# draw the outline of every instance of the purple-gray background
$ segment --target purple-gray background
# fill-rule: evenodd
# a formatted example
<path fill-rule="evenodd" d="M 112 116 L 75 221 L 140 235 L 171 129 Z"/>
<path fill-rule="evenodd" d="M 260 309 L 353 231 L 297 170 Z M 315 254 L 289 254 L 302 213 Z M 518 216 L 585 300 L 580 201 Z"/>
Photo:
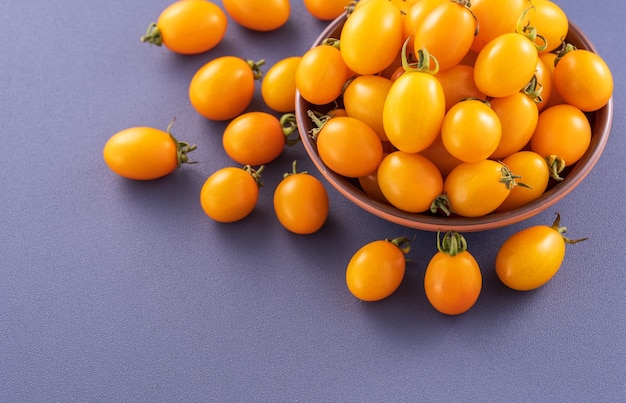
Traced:
<path fill-rule="evenodd" d="M 625 106 L 623 26 L 626 2 L 615 0 L 557 0 L 569 16 L 590 38 L 613 70 L 615 82 L 615 113 L 611 138 L 596 168 L 576 190 L 554 207 L 523 223 L 499 230 L 466 234 L 471 250 L 482 267 L 485 286 L 474 309 L 459 317 L 442 316 L 429 306 L 421 289 L 424 269 L 435 248 L 435 235 L 390 224 L 355 207 L 328 185 L 332 211 L 325 228 L 311 236 L 295 236 L 282 228 L 274 216 L 271 202 L 273 189 L 293 159 L 320 178 L 301 145 L 287 151 L 267 168 L 256 212 L 240 223 L 222 226 L 207 219 L 197 201 L 201 184 L 212 171 L 231 164 L 220 146 L 224 124 L 204 120 L 188 104 L 188 82 L 195 71 L 213 57 L 229 54 L 273 63 L 284 57 L 303 54 L 326 24 L 309 16 L 300 1 L 293 1 L 289 23 L 276 32 L 260 34 L 230 24 L 225 40 L 212 52 L 188 58 L 138 41 L 148 25 L 169 4 L 169 0 L 131 1 L 25 0 L 0 3 L 0 113 L 2 144 L 0 148 L 0 401 L 357 401 L 618 401 L 626 398 L 626 363 L 624 201 Z M 589 241 L 569 247 L 563 268 L 549 284 L 533 293 L 516 293 L 499 284 L 492 265 L 498 245 L 510 234 L 533 224 L 551 223 L 558 210 L 572 237 L 589 236 Z M 108 171 L 101 157 L 106 138 L 124 128 L 141 125 L 165 128 L 175 115 L 174 135 L 199 146 L 191 156 L 200 163 L 184 167 L 165 179 L 149 182 L 129 182 Z M 345 288 L 344 269 L 352 253 L 371 240 L 402 235 L 415 238 L 406 277 L 396 295 L 376 304 L 359 303 Z M 264 110 L 258 91 L 251 110 Z"/>

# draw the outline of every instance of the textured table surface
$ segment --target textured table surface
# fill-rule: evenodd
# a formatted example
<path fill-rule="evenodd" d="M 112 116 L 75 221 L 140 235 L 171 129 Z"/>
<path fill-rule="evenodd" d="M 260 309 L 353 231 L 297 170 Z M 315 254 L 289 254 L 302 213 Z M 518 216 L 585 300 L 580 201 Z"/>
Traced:
<path fill-rule="evenodd" d="M 194 111 L 187 98 L 188 83 L 194 72 L 211 58 L 228 54 L 267 62 L 268 67 L 283 57 L 302 54 L 327 24 L 310 17 L 301 1 L 293 1 L 290 21 L 278 31 L 262 34 L 248 31 L 231 22 L 225 40 L 208 54 L 186 57 L 138 41 L 148 25 L 169 2 L 164 0 L 136 1 L 25 1 L 0 3 L 0 112 L 2 144 L 0 151 L 0 401 L 521 401 L 623 401 L 626 397 L 626 279 L 624 184 L 626 50 L 623 44 L 625 2 L 616 0 L 557 0 L 573 22 L 586 33 L 613 70 L 615 111 L 610 141 L 595 169 L 565 200 L 528 221 L 502 229 L 465 235 L 485 277 L 481 297 L 471 311 L 459 317 L 442 316 L 428 305 L 422 289 L 424 269 L 435 247 L 433 234 L 399 227 L 358 209 L 327 184 L 331 205 L 330 218 L 321 231 L 311 236 L 295 236 L 279 226 L 272 209 L 272 190 L 293 159 L 321 179 L 301 145 L 288 150 L 267 169 L 258 208 L 244 221 L 230 225 L 218 225 L 203 214 L 198 200 L 199 190 L 207 175 L 230 163 L 221 146 L 222 123 L 209 122 Z M 589 241 L 569 247 L 562 269 L 550 283 L 533 293 L 516 293 L 504 287 L 495 276 L 493 264 L 497 246 L 511 233 L 533 224 L 551 223 L 558 210 L 572 237 L 589 236 Z M 102 147 L 109 136 L 126 127 L 143 125 L 165 128 L 175 115 L 174 134 L 199 146 L 192 157 L 200 162 L 153 182 L 132 182 L 113 175 L 102 161 Z M 345 265 L 354 251 L 371 240 L 402 235 L 415 238 L 404 283 L 393 296 L 377 304 L 360 303 L 348 293 L 344 281 Z M 258 92 L 251 109 L 264 109 Z"/>

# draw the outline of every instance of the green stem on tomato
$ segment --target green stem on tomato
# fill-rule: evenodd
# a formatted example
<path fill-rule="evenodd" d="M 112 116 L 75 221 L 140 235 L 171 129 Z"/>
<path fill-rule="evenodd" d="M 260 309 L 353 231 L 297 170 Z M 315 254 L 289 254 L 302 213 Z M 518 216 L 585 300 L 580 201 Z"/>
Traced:
<path fill-rule="evenodd" d="M 559 213 L 556 213 L 556 217 L 551 227 L 561 235 L 566 244 L 575 244 L 581 242 L 582 242 L 588 239 L 587 237 L 573 240 L 568 238 L 564 235 L 566 233 L 567 229 L 566 227 L 561 227 L 560 224 L 560 218 L 561 218 Z"/>
<path fill-rule="evenodd" d="M 432 74 L 434 75 L 438 73 L 439 69 L 439 63 L 435 56 L 431 55 L 426 48 L 420 49 L 417 53 L 417 61 L 409 61 L 409 56 L 407 50 L 411 38 L 407 38 L 402 46 L 401 59 L 403 69 L 408 72 L 422 72 Z M 431 68 L 431 61 L 433 65 Z"/>
<path fill-rule="evenodd" d="M 561 182 L 564 178 L 560 176 L 560 174 L 566 166 L 565 160 L 561 158 L 556 155 L 550 155 L 545 158 L 549 168 L 550 175 L 553 179 Z"/>
<path fill-rule="evenodd" d="M 308 171 L 304 171 L 298 172 L 297 169 L 297 160 L 294 160 L 292 163 L 292 171 L 290 172 L 286 172 L 283 174 L 283 178 L 287 178 L 288 176 L 300 174 L 308 174 Z"/>
<path fill-rule="evenodd" d="M 444 235 L 443 239 L 440 239 L 440 232 L 438 229 L 437 236 L 437 248 L 439 252 L 444 253 L 450 256 L 455 256 L 466 251 L 467 249 L 467 242 L 463 236 L 457 232 L 449 231 Z"/>
<path fill-rule="evenodd" d="M 524 11 L 519 18 L 516 24 L 516 32 L 527 37 L 535 46 L 540 53 L 546 49 L 548 45 L 546 38 L 539 34 L 536 27 L 530 26 L 530 19 L 525 25 L 523 22 L 530 10 L 534 9 L 536 7 L 533 5 L 524 10 Z"/>
<path fill-rule="evenodd" d="M 196 161 L 190 161 L 187 154 L 198 147 L 195 145 L 191 145 L 187 142 L 179 141 L 176 137 L 171 134 L 171 129 L 176 119 L 175 116 L 168 125 L 166 131 L 167 133 L 174 142 L 176 146 L 177 160 L 177 167 L 179 167 L 184 163 L 190 164 L 198 162 Z"/>
<path fill-rule="evenodd" d="M 410 244 L 411 240 L 409 238 L 405 237 L 397 237 L 397 238 L 390 239 L 392 238 L 385 239 L 385 241 L 390 242 L 401 250 L 404 255 L 408 254 L 410 250 Z"/>
<path fill-rule="evenodd" d="M 263 74 L 261 68 L 265 63 L 265 59 L 258 60 L 260 61 L 246 60 L 246 61 L 248 65 L 252 70 L 254 79 L 256 80 L 260 80 L 262 78 Z"/>
<path fill-rule="evenodd" d="M 288 113 L 281 116 L 279 120 L 282 128 L 283 134 L 285 137 L 285 144 L 288 146 L 293 146 L 298 143 L 300 139 L 299 135 L 292 138 L 289 137 L 294 133 L 297 133 L 298 128 L 297 127 L 297 122 L 295 114 L 291 113 Z"/>
<path fill-rule="evenodd" d="M 538 82 L 536 74 L 533 76 L 529 82 L 521 91 L 537 104 L 543 102 L 543 97 L 542 99 L 541 93 L 543 89 L 542 85 Z"/>
<path fill-rule="evenodd" d="M 245 165 L 242 169 L 247 172 L 253 177 L 259 188 L 263 187 L 263 183 L 261 180 L 261 175 L 265 168 L 265 165 L 262 165 L 255 170 L 252 166 L 248 165 Z"/>
<path fill-rule="evenodd" d="M 153 22 L 149 26 L 144 36 L 140 37 L 141 42 L 147 42 L 157 46 L 161 46 L 163 42 L 162 37 L 160 30 L 157 25 L 157 23 Z"/>

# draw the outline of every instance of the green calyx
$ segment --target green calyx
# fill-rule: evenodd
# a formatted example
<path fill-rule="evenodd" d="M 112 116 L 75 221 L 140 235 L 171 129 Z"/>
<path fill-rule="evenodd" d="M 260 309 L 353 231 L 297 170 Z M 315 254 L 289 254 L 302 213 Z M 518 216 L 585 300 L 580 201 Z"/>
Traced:
<path fill-rule="evenodd" d="M 261 180 L 261 175 L 265 168 L 265 165 L 262 165 L 255 170 L 252 166 L 248 165 L 246 165 L 242 167 L 242 169 L 250 174 L 253 178 L 257 184 L 259 188 L 263 187 L 263 183 Z"/>
<path fill-rule="evenodd" d="M 321 43 L 321 45 L 327 46 L 331 46 L 337 48 L 335 49 L 340 49 L 340 40 L 335 38 L 325 38 Z"/>
<path fill-rule="evenodd" d="M 551 228 L 558 232 L 562 237 L 565 243 L 568 244 L 575 244 L 586 240 L 589 238 L 585 238 L 575 239 L 574 240 L 567 238 L 564 234 L 566 233 L 567 229 L 566 227 L 561 227 L 560 224 L 560 220 L 561 218 L 559 213 L 556 213 L 556 217 L 555 220 L 552 225 Z"/>
<path fill-rule="evenodd" d="M 556 56 L 554 60 L 554 65 L 556 66 L 562 57 L 571 52 L 577 50 L 576 46 L 570 43 L 563 41 L 560 48 L 559 49 L 556 53 Z"/>
<path fill-rule="evenodd" d="M 439 69 L 439 63 L 435 56 L 431 55 L 426 48 L 420 49 L 417 53 L 417 60 L 413 61 L 409 60 L 408 45 L 411 38 L 407 38 L 404 43 L 402 49 L 401 58 L 403 69 L 408 72 L 422 72 L 432 74 L 434 75 L 438 73 Z"/>
<path fill-rule="evenodd" d="M 533 75 L 533 76 L 529 82 L 521 91 L 537 104 L 538 104 L 544 101 L 541 95 L 543 88 L 537 79 L 537 75 Z"/>
<path fill-rule="evenodd" d="M 263 74 L 261 67 L 265 64 L 265 60 L 262 59 L 256 62 L 252 60 L 245 60 L 248 65 L 252 70 L 254 79 L 256 80 L 260 80 L 262 78 Z"/>
<path fill-rule="evenodd" d="M 292 171 L 290 172 L 286 172 L 283 174 L 283 178 L 286 178 L 293 175 L 302 174 L 308 174 L 308 172 L 306 171 L 297 172 L 297 160 L 294 160 L 292 163 Z"/>
<path fill-rule="evenodd" d="M 311 110 L 307 110 L 307 115 L 311 120 L 315 127 L 312 128 L 309 132 L 309 134 L 313 140 L 316 140 L 319 133 L 328 120 L 332 118 L 328 115 L 323 115 L 317 112 Z"/>
<path fill-rule="evenodd" d="M 522 177 L 518 175 L 514 175 L 508 167 L 501 162 L 502 167 L 501 168 L 501 176 L 499 182 L 504 184 L 508 190 L 512 189 L 516 186 L 518 186 L 531 189 L 531 187 L 521 182 L 516 181 Z"/>
<path fill-rule="evenodd" d="M 406 255 L 410 250 L 410 244 L 411 240 L 409 238 L 405 237 L 398 237 L 393 239 L 389 238 L 384 240 L 391 243 L 394 245 L 399 248 L 402 252 L 402 253 Z"/>
<path fill-rule="evenodd" d="M 548 44 L 546 39 L 541 35 L 537 31 L 536 27 L 530 26 L 530 22 L 529 20 L 525 26 L 523 22 L 526 18 L 528 13 L 536 7 L 532 6 L 524 10 L 524 11 L 519 18 L 516 25 L 516 32 L 525 36 L 534 44 L 537 49 L 537 51 L 541 52 L 547 49 Z"/>
<path fill-rule="evenodd" d="M 288 146 L 293 146 L 297 144 L 300 139 L 299 135 L 292 137 L 290 136 L 294 133 L 298 133 L 297 122 L 295 114 L 291 113 L 287 113 L 282 116 L 279 120 L 285 137 L 285 144 Z"/>
<path fill-rule="evenodd" d="M 455 256 L 466 251 L 467 249 L 467 242 L 463 236 L 457 232 L 451 231 L 447 232 L 443 237 L 443 239 L 440 238 L 440 230 L 437 233 L 437 247 L 438 251 L 446 254 L 450 256 Z"/>
<path fill-rule="evenodd" d="M 167 133 L 171 138 L 174 142 L 176 146 L 177 158 L 177 166 L 180 167 L 184 163 L 192 164 L 198 161 L 190 161 L 187 154 L 192 151 L 198 147 L 195 145 L 190 145 L 189 143 L 180 141 L 174 136 L 171 133 L 171 129 L 176 119 L 174 117 L 169 124 L 166 130 Z"/>
<path fill-rule="evenodd" d="M 550 155 L 544 158 L 548 165 L 550 175 L 554 180 L 558 181 L 562 181 L 564 178 L 560 176 L 561 172 L 563 171 L 566 166 L 565 160 L 555 155 Z"/>
<path fill-rule="evenodd" d="M 163 42 L 162 37 L 160 30 L 155 22 L 152 22 L 149 26 L 144 36 L 140 37 L 141 42 L 147 42 L 157 46 L 161 46 Z"/>
<path fill-rule="evenodd" d="M 431 213 L 436 214 L 440 209 L 448 217 L 453 212 L 450 208 L 450 204 L 447 195 L 441 194 L 435 198 L 431 204 L 430 209 Z"/>

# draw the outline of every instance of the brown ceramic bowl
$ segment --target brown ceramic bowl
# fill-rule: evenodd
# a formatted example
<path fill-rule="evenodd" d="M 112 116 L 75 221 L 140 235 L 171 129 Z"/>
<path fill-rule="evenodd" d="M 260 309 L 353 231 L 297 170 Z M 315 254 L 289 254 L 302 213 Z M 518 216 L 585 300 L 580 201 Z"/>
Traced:
<path fill-rule="evenodd" d="M 429 213 L 408 213 L 371 197 L 360 188 L 358 181 L 338 175 L 326 167 L 318 154 L 315 142 L 308 134 L 312 127 L 311 121 L 307 114 L 307 110 L 312 109 L 322 112 L 330 110 L 334 105 L 319 106 L 310 104 L 297 93 L 296 98 L 296 117 L 301 138 L 307 153 L 326 180 L 344 196 L 361 208 L 388 221 L 411 228 L 430 231 L 449 231 L 470 232 L 494 229 L 516 223 L 536 215 L 561 200 L 580 184 L 597 162 L 608 140 L 612 121 L 613 109 L 613 97 L 603 108 L 587 115 L 592 128 L 592 137 L 590 147 L 584 156 L 575 164 L 562 173 L 564 180 L 560 182 L 551 181 L 545 193 L 538 199 L 522 207 L 506 212 L 499 212 L 476 218 L 437 215 Z M 571 22 L 566 40 L 579 48 L 596 52 L 592 42 Z M 327 37 L 338 38 L 346 16 L 341 16 L 331 23 L 316 40 L 312 46 L 317 46 Z"/>

